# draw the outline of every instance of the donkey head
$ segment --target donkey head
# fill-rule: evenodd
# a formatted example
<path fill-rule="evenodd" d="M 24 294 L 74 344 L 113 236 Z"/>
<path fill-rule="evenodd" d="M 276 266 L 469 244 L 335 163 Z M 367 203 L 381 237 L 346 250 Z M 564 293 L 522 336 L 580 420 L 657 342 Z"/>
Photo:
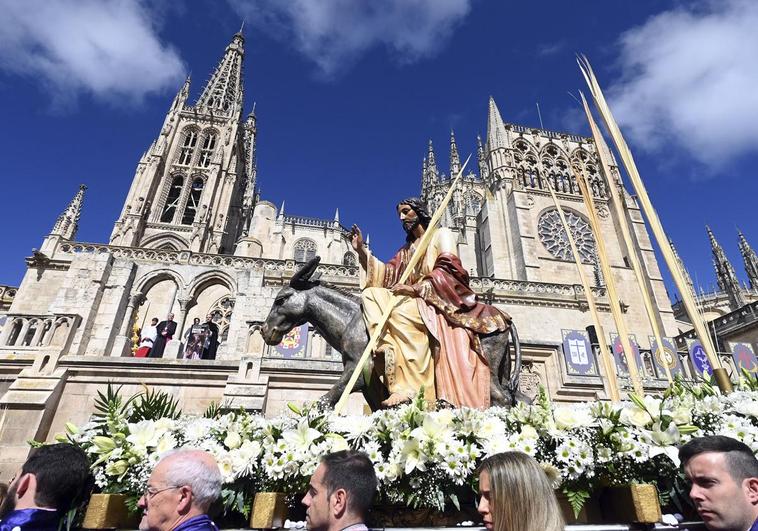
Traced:
<path fill-rule="evenodd" d="M 318 275 L 313 275 L 320 261 L 320 257 L 316 256 L 305 264 L 292 277 L 288 286 L 283 287 L 277 294 L 268 316 L 261 329 L 262 335 L 265 342 L 270 345 L 276 345 L 280 343 L 284 335 L 294 328 L 303 324 L 307 319 L 305 313 L 309 290 L 318 284 Z"/>

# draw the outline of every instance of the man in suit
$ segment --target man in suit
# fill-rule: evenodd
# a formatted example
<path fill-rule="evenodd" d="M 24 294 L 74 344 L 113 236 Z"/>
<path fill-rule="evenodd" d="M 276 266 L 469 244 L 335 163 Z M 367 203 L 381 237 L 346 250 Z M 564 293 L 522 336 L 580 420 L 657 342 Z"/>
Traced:
<path fill-rule="evenodd" d="M 157 337 L 154 343 L 153 349 L 152 349 L 148 357 L 162 357 L 167 342 L 173 338 L 173 336 L 176 332 L 177 324 L 174 320 L 174 313 L 169 313 L 166 320 L 159 323 L 156 328 L 157 332 Z"/>
<path fill-rule="evenodd" d="M 213 315 L 209 313 L 206 317 L 206 322 L 204 325 L 208 330 L 206 337 L 206 341 L 202 359 L 215 360 L 219 341 L 218 343 L 219 330 L 218 326 L 213 321 Z"/>

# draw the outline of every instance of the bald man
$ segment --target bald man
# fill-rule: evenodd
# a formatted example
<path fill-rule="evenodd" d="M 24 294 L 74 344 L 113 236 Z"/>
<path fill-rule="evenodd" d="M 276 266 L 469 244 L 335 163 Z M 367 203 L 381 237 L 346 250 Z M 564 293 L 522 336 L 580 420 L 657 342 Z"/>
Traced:
<path fill-rule="evenodd" d="M 220 496 L 222 479 L 218 466 L 212 455 L 205 451 L 185 449 L 181 449 L 168 454 L 157 464 L 137 505 L 143 510 L 143 517 L 139 527 L 141 531 L 219 531 L 217 527 L 207 514 L 212 503 Z"/>

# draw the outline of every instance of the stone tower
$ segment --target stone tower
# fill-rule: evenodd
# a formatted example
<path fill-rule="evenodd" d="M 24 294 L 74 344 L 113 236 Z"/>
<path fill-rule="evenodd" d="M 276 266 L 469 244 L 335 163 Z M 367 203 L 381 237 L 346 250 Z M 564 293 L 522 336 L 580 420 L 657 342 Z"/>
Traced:
<path fill-rule="evenodd" d="M 224 254 L 231 254 L 249 222 L 256 198 L 255 144 L 256 140 L 256 121 L 253 112 L 243 120 L 243 94 L 242 71 L 244 52 L 244 36 L 238 32 L 227 47 L 223 56 L 195 104 L 188 105 L 190 78 L 186 80 L 171 104 L 159 134 L 139 161 L 132 184 L 119 217 L 114 226 L 110 240 L 113 245 Z"/>
<path fill-rule="evenodd" d="M 586 174 L 595 201 L 601 232 L 627 311 L 627 318 L 638 337 L 642 338 L 652 333 L 636 278 L 630 266 L 630 257 L 634 253 L 643 265 L 646 275 L 641 286 L 657 304 L 661 328 L 673 333 L 675 329 L 663 281 L 639 207 L 622 186 L 617 166 L 606 144 L 596 146 L 592 138 L 517 125 L 505 121 L 494 99 L 488 100 L 486 142 L 478 137 L 476 145 L 477 164 L 467 168 L 442 219 L 442 224 L 450 228 L 458 237 L 458 252 L 465 268 L 474 277 L 511 280 L 521 282 L 578 284 L 579 280 L 569 244 L 548 189 L 553 188 L 570 225 L 588 276 L 601 288 L 604 280 L 597 275 L 597 254 L 595 238 L 588 221 L 587 210 L 571 167 L 578 168 Z M 430 144 L 422 166 L 421 193 L 432 212 L 439 205 L 461 165 L 460 141 L 451 133 L 449 175 L 440 166 L 440 160 Z M 625 245 L 609 185 L 619 188 L 620 209 L 632 231 L 631 249 Z M 608 176 L 603 172 L 597 154 L 602 148 L 611 164 Z"/>
<path fill-rule="evenodd" d="M 746 304 L 745 299 L 734 269 L 715 237 L 709 226 L 705 226 L 710 240 L 715 270 L 719 288 L 728 295 L 731 310 L 736 310 Z"/>

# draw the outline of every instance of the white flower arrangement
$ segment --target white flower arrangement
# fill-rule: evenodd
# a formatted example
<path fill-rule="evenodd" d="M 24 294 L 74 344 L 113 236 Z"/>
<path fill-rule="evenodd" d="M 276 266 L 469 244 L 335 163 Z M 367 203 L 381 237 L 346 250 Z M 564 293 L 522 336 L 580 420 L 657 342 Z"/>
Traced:
<path fill-rule="evenodd" d="M 293 414 L 269 419 L 242 411 L 220 414 L 217 409 L 211 418 L 183 416 L 130 421 L 130 407 L 79 427 L 68 423 L 62 439 L 81 446 L 92 456 L 97 487 L 103 492 L 124 493 L 138 497 L 161 454 L 174 448 L 193 447 L 207 450 L 217 458 L 224 482 L 224 499 L 228 508 L 246 512 L 256 491 L 281 491 L 295 496 L 303 493 L 323 454 L 349 448 L 364 451 L 373 463 L 379 482 L 380 503 L 441 510 L 474 497 L 477 467 L 485 457 L 510 449 L 530 454 L 542 465 L 555 487 L 565 493 L 576 512 L 594 491 L 604 486 L 655 482 L 661 494 L 670 491 L 679 468 L 678 446 L 695 436 L 721 434 L 737 438 L 758 452 L 758 391 L 741 390 L 724 397 L 707 384 L 695 385 L 676 383 L 661 397 L 648 396 L 617 404 L 607 402 L 553 406 L 542 391 L 534 405 L 520 404 L 512 408 L 430 410 L 420 396 L 411 403 L 365 416 L 342 417 L 313 405 L 299 409 L 291 405 Z"/>

